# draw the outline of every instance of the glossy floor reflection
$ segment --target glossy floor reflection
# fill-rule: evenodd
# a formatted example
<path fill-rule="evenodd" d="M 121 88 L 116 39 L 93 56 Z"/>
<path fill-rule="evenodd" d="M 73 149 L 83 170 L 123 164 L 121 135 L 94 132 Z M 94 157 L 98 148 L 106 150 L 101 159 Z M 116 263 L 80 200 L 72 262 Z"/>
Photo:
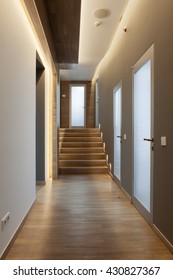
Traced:
<path fill-rule="evenodd" d="M 76 176 L 63 176 L 44 187 L 40 188 L 37 193 L 37 201 L 18 236 L 5 259 L 11 259 L 56 260 L 70 260 L 75 259 L 84 260 L 91 259 L 95 260 L 104 259 L 117 259 L 121 260 L 126 259 L 173 259 L 173 256 L 144 220 L 127 198 L 111 179 L 108 175 L 84 175 Z"/>

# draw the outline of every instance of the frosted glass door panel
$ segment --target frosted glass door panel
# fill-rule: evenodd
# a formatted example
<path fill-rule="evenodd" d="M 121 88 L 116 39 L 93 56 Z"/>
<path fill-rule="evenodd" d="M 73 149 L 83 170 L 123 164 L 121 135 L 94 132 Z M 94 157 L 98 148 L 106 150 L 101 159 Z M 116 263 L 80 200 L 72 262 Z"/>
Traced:
<path fill-rule="evenodd" d="M 120 181 L 121 179 L 121 88 L 117 89 L 119 90 L 114 91 L 114 174 Z"/>
<path fill-rule="evenodd" d="M 71 89 L 71 126 L 74 127 L 84 127 L 85 125 L 85 87 L 83 86 L 72 86 Z"/>
<path fill-rule="evenodd" d="M 150 202 L 151 168 L 151 141 L 146 141 L 143 139 L 151 139 L 151 61 L 149 60 L 139 69 L 137 71 L 134 75 L 134 195 L 141 204 L 150 212 Z"/>

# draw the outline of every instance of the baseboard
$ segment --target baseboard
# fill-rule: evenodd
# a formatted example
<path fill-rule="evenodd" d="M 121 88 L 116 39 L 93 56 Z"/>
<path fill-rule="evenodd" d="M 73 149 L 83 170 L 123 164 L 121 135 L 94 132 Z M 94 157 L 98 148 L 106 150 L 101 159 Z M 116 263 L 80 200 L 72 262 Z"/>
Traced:
<path fill-rule="evenodd" d="M 166 246 L 171 252 L 173 255 L 173 246 L 162 233 L 156 226 L 157 225 L 152 224 L 154 225 L 151 225 L 151 226 L 153 230 L 163 242 Z"/>
<path fill-rule="evenodd" d="M 46 185 L 46 181 L 36 181 L 36 185 Z"/>
<path fill-rule="evenodd" d="M 113 174 L 112 177 L 112 178 L 117 185 L 126 196 L 129 201 L 132 202 L 132 198 L 131 197 L 127 192 L 121 185 L 120 181 L 117 179 L 116 178 Z"/>
<path fill-rule="evenodd" d="M 9 243 L 3 253 L 1 257 L 0 256 L 0 260 L 4 260 L 12 246 L 16 239 L 24 224 L 32 209 L 36 201 L 36 198 L 30 207 L 28 211 L 23 219 L 21 223 L 17 229 Z"/>
<path fill-rule="evenodd" d="M 108 173 L 110 176 L 113 181 L 113 175 L 109 170 Z"/>
<path fill-rule="evenodd" d="M 120 188 L 122 191 L 126 196 L 129 201 L 132 202 L 132 198 L 131 197 L 123 187 L 121 186 Z"/>
<path fill-rule="evenodd" d="M 49 178 L 45 181 L 36 181 L 36 185 L 40 186 L 44 186 L 48 184 L 52 183 L 52 178 Z"/>

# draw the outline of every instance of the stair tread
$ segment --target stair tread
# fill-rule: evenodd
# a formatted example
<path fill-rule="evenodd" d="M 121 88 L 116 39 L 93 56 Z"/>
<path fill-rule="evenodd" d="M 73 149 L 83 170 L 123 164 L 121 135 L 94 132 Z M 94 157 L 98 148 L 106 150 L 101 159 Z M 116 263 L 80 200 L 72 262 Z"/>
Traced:
<path fill-rule="evenodd" d="M 74 161 L 78 162 L 83 161 L 103 161 L 103 162 L 107 160 L 103 159 L 86 159 L 88 160 L 84 159 L 73 159 L 75 160 L 68 159 L 70 160 L 67 159 L 65 160 L 58 160 L 61 161 L 68 161 L 73 162 Z"/>
<path fill-rule="evenodd" d="M 103 142 L 102 139 L 101 140 L 99 136 L 97 140 L 97 137 L 89 137 L 91 138 L 87 137 L 89 138 L 85 137 L 74 137 L 76 138 L 72 137 L 68 137 L 61 139 L 63 137 L 60 137 L 59 141 L 60 143 L 64 143 L 79 142 L 86 143 L 90 142 L 88 143 L 94 143 L 92 142 L 97 143 L 95 142 L 99 143 L 97 142 L 101 143 Z"/>
<path fill-rule="evenodd" d="M 59 133 L 82 133 L 80 134 L 85 133 L 89 133 L 87 134 L 96 133 L 100 133 L 100 131 L 96 129 L 91 129 L 93 130 L 89 129 L 67 129 L 69 130 L 65 129 L 66 130 L 59 129 Z"/>
<path fill-rule="evenodd" d="M 70 154 L 68 153 L 73 154 L 81 154 L 84 150 L 87 154 L 92 154 L 93 152 L 93 150 L 97 150 L 101 152 L 103 151 L 103 148 L 96 148 L 98 147 L 94 148 L 87 148 L 87 150 L 86 152 L 86 148 L 76 148 L 76 149 L 75 153 L 74 153 L 74 149 L 70 148 L 68 148 L 62 147 L 64 148 L 60 148 L 60 154 Z M 73 152 L 70 152 L 71 151 Z"/>
<path fill-rule="evenodd" d="M 90 146 L 88 147 L 82 147 L 80 148 L 87 149 L 85 148 L 92 150 L 93 149 L 94 150 L 96 148 L 104 148 L 102 147 L 97 147 L 93 146 L 95 147 Z M 77 150 L 79 147 L 72 147 L 73 148 Z M 65 147 L 65 148 L 70 149 L 71 147 L 67 146 L 69 147 Z"/>
<path fill-rule="evenodd" d="M 106 160 L 106 157 L 104 153 L 98 153 L 96 154 L 92 153 L 88 153 L 82 154 L 84 153 L 80 153 L 72 154 L 74 153 L 69 154 L 68 152 L 68 154 L 64 153 L 60 153 L 59 156 L 59 160 L 63 161 L 68 160 L 74 160 L 72 161 L 81 160 Z"/>
<path fill-rule="evenodd" d="M 71 155 L 69 156 L 74 155 L 78 155 L 78 153 L 68 153 L 70 154 L 66 153 L 61 153 L 61 155 L 67 155 L 65 156 Z M 103 153 L 90 153 L 90 155 L 96 155 L 94 156 L 101 155 L 106 155 Z M 89 154 L 87 153 L 80 153 L 80 156 L 87 155 Z"/>
<path fill-rule="evenodd" d="M 83 143 L 79 142 L 61 142 L 59 146 L 65 147 L 66 145 L 67 147 L 74 146 L 82 146 L 82 144 L 85 148 L 85 146 L 88 147 L 95 147 L 99 146 L 97 147 L 102 147 L 102 143 L 100 142 L 81 142 Z"/>
<path fill-rule="evenodd" d="M 96 166 L 63 166 L 59 168 L 62 169 L 74 169 L 78 168 L 87 169 L 97 169 L 95 168 L 100 169 L 98 168 L 103 169 L 107 169 L 108 168 L 107 165 L 103 166 L 97 165 L 99 166 L 94 165 Z"/>
<path fill-rule="evenodd" d="M 64 143 L 68 144 L 69 143 L 74 143 L 70 141 L 63 141 L 65 142 L 61 141 L 63 142 L 60 141 L 60 143 Z M 94 144 L 97 142 L 93 141 L 90 141 L 89 144 Z M 75 141 L 75 143 L 80 143 L 82 142 L 80 141 Z M 84 141 L 84 142 L 81 143 L 84 143 L 88 144 L 88 141 Z M 103 142 L 101 141 L 99 141 L 99 144 Z"/>
<path fill-rule="evenodd" d="M 68 138 L 72 137 L 76 138 L 81 137 L 86 137 L 90 138 L 95 137 L 100 137 L 100 133 L 95 134 L 97 133 L 89 133 L 91 134 L 85 133 L 69 133 L 67 134 L 63 133 L 59 133 L 59 137 L 67 137 Z"/>

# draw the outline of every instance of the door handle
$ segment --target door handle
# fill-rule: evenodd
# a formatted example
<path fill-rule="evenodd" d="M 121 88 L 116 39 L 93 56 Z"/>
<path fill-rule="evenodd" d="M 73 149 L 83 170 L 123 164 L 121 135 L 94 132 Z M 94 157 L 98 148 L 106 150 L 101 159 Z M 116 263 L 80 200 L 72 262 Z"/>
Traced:
<path fill-rule="evenodd" d="M 122 137 L 123 136 L 118 136 L 116 137 L 121 139 Z"/>
<path fill-rule="evenodd" d="M 154 138 L 149 139 L 151 138 L 144 138 L 143 140 L 145 141 L 154 142 Z"/>

